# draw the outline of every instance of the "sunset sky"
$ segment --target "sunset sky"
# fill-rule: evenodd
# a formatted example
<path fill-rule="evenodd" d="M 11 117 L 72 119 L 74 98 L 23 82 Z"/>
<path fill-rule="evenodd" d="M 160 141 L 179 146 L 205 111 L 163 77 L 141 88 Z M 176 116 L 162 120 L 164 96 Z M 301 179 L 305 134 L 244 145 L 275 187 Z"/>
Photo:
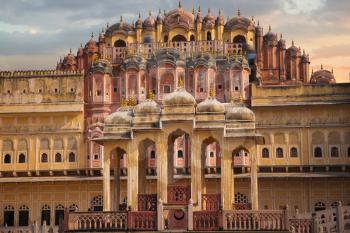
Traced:
<path fill-rule="evenodd" d="M 108 21 L 110 25 L 119 21 L 120 15 L 128 22 L 136 21 L 139 11 L 144 19 L 150 10 L 155 17 L 158 13 L 159 9 L 168 11 L 178 6 L 178 1 L 172 0 L 42 0 L 1 0 L 0 15 L 0 70 L 35 69 L 54 69 L 58 59 L 69 51 L 70 47 L 75 53 L 81 42 L 85 44 L 90 38 L 91 32 L 98 34 Z M 264 28 L 264 32 L 267 32 L 270 23 L 273 32 L 282 33 L 289 48 L 292 40 L 310 55 L 312 69 L 318 70 L 322 63 L 325 69 L 334 69 L 335 76 L 338 82 L 349 82 L 350 68 L 350 0 L 202 0 L 182 0 L 182 6 L 191 12 L 194 5 L 196 11 L 201 4 L 202 14 L 206 14 L 209 6 L 215 16 L 220 8 L 225 17 L 234 17 L 239 7 L 243 16 L 249 17 L 253 16 Z"/>

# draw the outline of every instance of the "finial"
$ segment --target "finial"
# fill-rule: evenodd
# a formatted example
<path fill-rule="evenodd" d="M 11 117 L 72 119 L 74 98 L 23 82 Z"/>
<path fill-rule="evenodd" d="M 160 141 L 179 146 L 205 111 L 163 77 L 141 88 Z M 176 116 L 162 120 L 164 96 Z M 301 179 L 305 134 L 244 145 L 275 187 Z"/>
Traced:
<path fill-rule="evenodd" d="M 331 71 L 332 75 L 334 73 L 333 66 Z"/>
<path fill-rule="evenodd" d="M 178 8 L 182 8 L 181 1 L 179 1 L 178 6 Z"/>
<path fill-rule="evenodd" d="M 218 14 L 220 17 L 221 15 L 221 9 L 219 9 Z"/>
<path fill-rule="evenodd" d="M 139 11 L 139 16 L 138 16 L 140 20 L 141 16 L 141 13 Z"/>
<path fill-rule="evenodd" d="M 159 7 L 159 16 L 161 13 L 161 9 Z"/>
<path fill-rule="evenodd" d="M 269 32 L 271 32 L 271 25 L 269 25 Z"/>
<path fill-rule="evenodd" d="M 198 13 L 202 12 L 201 11 L 201 6 L 199 5 L 198 9 Z"/>
<path fill-rule="evenodd" d="M 93 32 L 91 32 L 91 38 L 95 37 L 94 36 Z"/>
<path fill-rule="evenodd" d="M 72 53 L 72 49 L 70 47 L 69 53 L 71 54 Z"/>
<path fill-rule="evenodd" d="M 153 15 L 152 14 L 150 9 L 149 12 L 149 16 Z"/>
<path fill-rule="evenodd" d="M 239 98 L 239 102 L 243 104 L 244 102 L 242 94 L 240 94 Z"/>
<path fill-rule="evenodd" d="M 323 64 L 321 64 L 321 70 L 323 70 Z"/>
<path fill-rule="evenodd" d="M 260 26 L 260 24 L 259 19 L 257 25 Z"/>
<path fill-rule="evenodd" d="M 195 10 L 193 5 L 192 12 L 192 14 L 195 15 Z"/>
<path fill-rule="evenodd" d="M 124 22 L 123 21 L 123 17 L 121 15 L 120 17 L 120 23 Z"/>
<path fill-rule="evenodd" d="M 109 26 L 109 22 L 107 22 L 106 27 L 108 30 Z"/>
<path fill-rule="evenodd" d="M 105 29 L 103 27 L 102 29 L 102 33 L 104 34 L 105 33 Z"/>
<path fill-rule="evenodd" d="M 254 21 L 254 16 L 251 16 L 251 21 Z"/>
<path fill-rule="evenodd" d="M 281 41 L 283 37 L 282 33 L 281 32 L 280 37 Z"/>
<path fill-rule="evenodd" d="M 208 15 L 212 14 L 211 13 L 211 11 L 209 7 L 208 9 Z"/>
<path fill-rule="evenodd" d="M 305 55 L 305 49 L 303 49 L 303 55 Z"/>
<path fill-rule="evenodd" d="M 82 43 L 81 41 L 80 45 L 81 49 L 83 47 Z"/>
<path fill-rule="evenodd" d="M 312 69 L 312 75 L 314 72 L 313 67 Z"/>
<path fill-rule="evenodd" d="M 154 100 L 154 96 L 153 92 L 149 89 L 148 93 L 147 94 L 147 99 L 152 100 Z"/>
<path fill-rule="evenodd" d="M 166 10 L 164 8 L 163 14 L 164 12 L 164 17 L 166 14 Z"/>
<path fill-rule="evenodd" d="M 237 11 L 237 16 L 239 16 L 240 18 L 241 14 L 239 7 Z"/>
<path fill-rule="evenodd" d="M 135 106 L 137 104 L 135 96 L 130 96 L 128 100 L 128 101 L 127 105 L 130 106 Z"/>
<path fill-rule="evenodd" d="M 124 97 L 122 97 L 121 102 L 121 107 L 126 107 L 127 106 L 127 102 Z"/>
<path fill-rule="evenodd" d="M 215 95 L 214 89 L 211 87 L 209 91 L 209 95 L 210 97 L 214 97 Z"/>
<path fill-rule="evenodd" d="M 180 77 L 178 81 L 178 88 L 183 88 L 183 81 L 181 77 Z"/>

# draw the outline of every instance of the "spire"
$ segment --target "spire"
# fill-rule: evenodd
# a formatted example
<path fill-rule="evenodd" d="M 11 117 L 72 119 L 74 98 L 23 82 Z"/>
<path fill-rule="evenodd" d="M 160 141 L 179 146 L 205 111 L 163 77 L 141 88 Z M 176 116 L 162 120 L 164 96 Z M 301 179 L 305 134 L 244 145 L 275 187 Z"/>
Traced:
<path fill-rule="evenodd" d="M 160 16 L 161 14 L 161 9 L 159 7 L 159 12 L 158 12 Z"/>
<path fill-rule="evenodd" d="M 72 49 L 70 47 L 69 53 L 71 54 L 72 53 Z"/>
<path fill-rule="evenodd" d="M 257 25 L 260 26 L 260 24 L 259 19 Z"/>
<path fill-rule="evenodd" d="M 282 32 L 280 35 L 280 40 L 284 39 L 283 38 Z"/>
<path fill-rule="evenodd" d="M 269 25 L 269 32 L 271 32 L 271 25 Z"/>
<path fill-rule="evenodd" d="M 292 46 L 294 46 L 294 40 L 292 40 Z"/>
<path fill-rule="evenodd" d="M 199 5 L 198 9 L 198 13 L 202 12 L 201 11 L 201 6 Z"/>
<path fill-rule="evenodd" d="M 107 22 L 106 27 L 108 30 L 109 26 L 109 22 Z"/>
<path fill-rule="evenodd" d="M 81 49 L 83 47 L 82 43 L 81 41 L 80 45 Z"/>
<path fill-rule="evenodd" d="M 91 34 L 91 40 L 94 36 L 93 32 L 92 31 Z"/>
<path fill-rule="evenodd" d="M 123 21 L 123 17 L 121 15 L 120 17 L 120 23 L 124 22 Z"/>
<path fill-rule="evenodd" d="M 180 2 L 179 0 L 178 7 L 178 8 L 182 8 L 181 0 Z"/>
<path fill-rule="evenodd" d="M 334 73 L 333 66 L 331 71 L 332 75 Z"/>
<path fill-rule="evenodd" d="M 195 10 L 193 5 L 192 12 L 192 14 L 195 15 Z"/>
<path fill-rule="evenodd" d="M 139 11 L 139 15 L 138 18 L 141 19 L 141 13 Z"/>
<path fill-rule="evenodd" d="M 244 102 L 242 94 L 241 93 L 239 97 L 239 101 L 242 105 Z"/>
<path fill-rule="evenodd" d="M 150 9 L 149 12 L 149 16 L 153 15 L 152 14 Z"/>
<path fill-rule="evenodd" d="M 254 16 L 251 16 L 251 21 L 254 21 Z"/>
<path fill-rule="evenodd" d="M 321 70 L 323 70 L 323 64 L 321 64 Z"/>
<path fill-rule="evenodd" d="M 208 15 L 212 14 L 211 13 L 211 11 L 209 7 L 208 9 Z"/>
<path fill-rule="evenodd" d="M 241 14 L 239 7 L 237 11 L 237 16 L 239 16 L 240 18 Z"/>
<path fill-rule="evenodd" d="M 312 69 L 312 75 L 314 72 L 313 67 Z"/>
<path fill-rule="evenodd" d="M 218 14 L 220 17 L 221 15 L 221 9 L 219 9 Z"/>

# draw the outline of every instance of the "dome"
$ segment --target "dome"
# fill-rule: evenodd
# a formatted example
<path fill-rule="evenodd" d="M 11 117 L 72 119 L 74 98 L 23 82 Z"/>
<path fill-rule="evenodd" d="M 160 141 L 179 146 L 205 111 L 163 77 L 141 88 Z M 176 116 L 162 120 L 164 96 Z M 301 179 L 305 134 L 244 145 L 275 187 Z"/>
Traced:
<path fill-rule="evenodd" d="M 216 24 L 219 25 L 224 25 L 224 18 L 221 14 L 221 10 L 219 10 L 219 12 L 218 16 L 216 20 Z"/>
<path fill-rule="evenodd" d="M 163 22 L 163 15 L 162 15 L 160 10 L 159 9 L 159 13 L 156 20 L 157 22 L 157 24 L 162 24 Z"/>
<path fill-rule="evenodd" d="M 243 105 L 232 105 L 232 104 L 228 106 L 226 112 L 226 120 L 230 120 L 247 121 L 253 121 L 255 120 L 255 116 L 252 110 L 251 110 Z"/>
<path fill-rule="evenodd" d="M 333 73 L 327 70 L 323 70 L 323 67 L 320 68 L 322 69 L 317 71 L 313 73 L 312 73 L 310 81 L 311 84 L 329 84 L 336 83 L 335 77 L 334 77 Z"/>
<path fill-rule="evenodd" d="M 119 32 L 128 33 L 129 31 L 133 31 L 133 26 L 123 21 L 123 19 L 121 16 L 120 21 L 121 22 L 111 25 L 113 26 L 108 27 L 105 34 L 107 36 L 112 36 L 114 33 Z"/>
<path fill-rule="evenodd" d="M 146 100 L 139 104 L 134 107 L 134 113 L 139 114 L 147 114 L 156 113 L 160 113 L 161 110 L 159 105 L 153 100 L 149 99 Z"/>
<path fill-rule="evenodd" d="M 117 111 L 109 115 L 105 118 L 105 124 L 126 124 L 130 125 L 132 121 L 133 116 L 132 115 L 132 108 L 128 107 L 121 107 L 117 109 Z"/>
<path fill-rule="evenodd" d="M 76 65 L 76 59 L 74 55 L 72 54 L 71 49 L 70 51 L 64 58 L 63 63 L 70 65 Z"/>
<path fill-rule="evenodd" d="M 215 97 L 208 97 L 208 98 L 197 105 L 197 112 L 202 113 L 224 113 L 225 111 L 224 105 L 217 100 L 216 99 Z"/>
<path fill-rule="evenodd" d="M 215 18 L 212 14 L 211 16 L 211 12 L 209 8 L 208 10 L 208 14 L 204 17 L 203 21 L 204 25 L 208 27 L 216 25 L 215 24 Z"/>
<path fill-rule="evenodd" d="M 154 30 L 155 22 L 154 18 L 152 17 L 151 12 L 150 12 L 148 17 L 147 17 L 143 23 L 143 28 L 145 29 Z"/>
<path fill-rule="evenodd" d="M 135 24 L 136 28 L 140 29 L 141 27 L 142 29 L 142 22 L 143 24 L 142 20 L 141 15 L 139 12 L 139 16 Z"/>
<path fill-rule="evenodd" d="M 173 106 L 190 105 L 194 106 L 196 103 L 194 97 L 183 88 L 178 88 L 173 92 L 166 95 L 163 101 L 163 104 L 169 106 Z"/>
<path fill-rule="evenodd" d="M 237 16 L 227 21 L 224 27 L 224 31 L 231 31 L 237 29 L 251 30 L 255 30 L 255 28 L 254 24 L 252 20 L 248 18 L 242 17 L 239 10 L 238 9 Z"/>
<path fill-rule="evenodd" d="M 165 15 L 164 23 L 165 23 L 166 30 L 171 30 L 172 28 L 179 27 L 185 28 L 186 30 L 195 29 L 195 24 L 194 16 L 192 13 L 192 12 L 185 11 L 180 5 L 178 8 L 173 10 L 169 12 Z"/>
<path fill-rule="evenodd" d="M 264 40 L 273 42 L 277 42 L 278 40 L 277 34 L 272 32 L 271 29 L 271 27 L 269 27 L 269 32 L 264 35 Z"/>
<path fill-rule="evenodd" d="M 300 53 L 301 53 L 299 48 L 295 46 L 294 41 L 292 41 L 292 46 L 287 49 L 287 51 L 290 55 L 294 56 L 295 55 L 300 55 Z"/>
<path fill-rule="evenodd" d="M 97 53 L 98 51 L 97 43 L 96 42 L 93 37 L 94 37 L 92 32 L 91 37 L 91 39 L 86 43 L 85 48 L 89 51 L 87 52 L 93 53 Z"/>

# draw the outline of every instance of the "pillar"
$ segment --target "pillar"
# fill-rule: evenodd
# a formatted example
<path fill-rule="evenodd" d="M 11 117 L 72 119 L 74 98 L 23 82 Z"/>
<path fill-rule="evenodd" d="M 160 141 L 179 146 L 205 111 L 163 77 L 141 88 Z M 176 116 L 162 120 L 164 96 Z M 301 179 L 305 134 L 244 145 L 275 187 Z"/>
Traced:
<path fill-rule="evenodd" d="M 257 167 L 257 153 L 251 153 L 251 194 L 252 210 L 258 210 L 259 207 L 258 202 L 258 186 Z"/>
<path fill-rule="evenodd" d="M 191 144 L 191 198 L 193 201 L 193 203 L 198 203 L 197 207 L 198 206 L 201 206 L 202 184 L 202 167 L 201 158 L 202 160 L 201 151 L 201 146 L 202 144 L 200 139 L 198 135 L 194 135 L 196 136 L 192 136 L 193 140 Z"/>
<path fill-rule="evenodd" d="M 103 210 L 105 211 L 109 211 L 111 210 L 110 191 L 110 155 L 109 153 L 105 153 L 103 157 Z"/>
<path fill-rule="evenodd" d="M 230 143 L 226 140 L 224 138 L 222 148 L 221 169 L 221 203 L 224 211 L 225 210 L 231 210 L 232 208 L 234 189 L 234 179 L 232 165 L 232 157 L 229 145 Z"/>
<path fill-rule="evenodd" d="M 114 198 L 113 207 L 114 211 L 118 211 L 119 210 L 120 198 L 120 155 L 116 154 L 115 153 L 114 166 Z"/>
<path fill-rule="evenodd" d="M 128 206 L 133 210 L 137 210 L 138 185 L 138 149 L 137 142 L 134 138 L 134 140 L 129 141 L 128 145 L 127 158 L 128 173 L 127 180 L 127 194 Z"/>
<path fill-rule="evenodd" d="M 167 195 L 168 175 L 168 169 L 167 140 L 167 135 L 160 133 L 159 132 L 156 144 L 157 156 L 157 193 L 158 199 L 162 200 L 162 203 L 167 203 Z"/>

